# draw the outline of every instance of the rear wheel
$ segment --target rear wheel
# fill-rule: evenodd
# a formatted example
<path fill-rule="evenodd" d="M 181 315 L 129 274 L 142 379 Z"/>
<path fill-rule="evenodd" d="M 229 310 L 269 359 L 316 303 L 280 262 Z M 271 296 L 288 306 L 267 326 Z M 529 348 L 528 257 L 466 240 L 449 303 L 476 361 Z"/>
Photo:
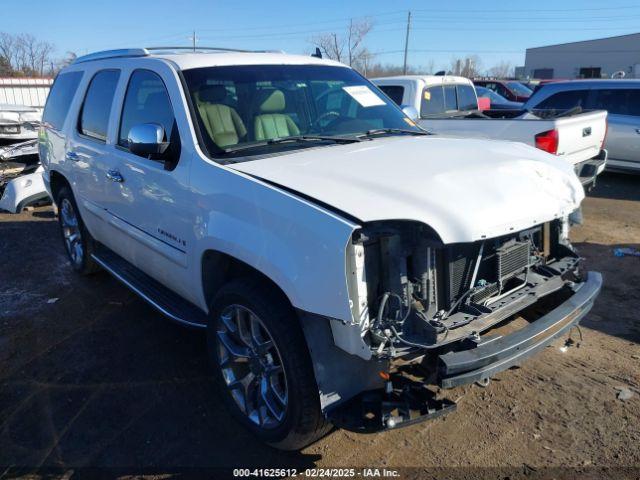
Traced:
<path fill-rule="evenodd" d="M 245 427 L 262 440 L 277 448 L 288 450 L 300 449 L 316 440 L 328 432 L 332 426 L 325 420 L 320 408 L 318 389 L 305 340 L 294 311 L 280 292 L 271 286 L 253 278 L 246 278 L 233 281 L 221 289 L 212 302 L 210 323 L 208 330 L 208 346 L 217 381 L 222 391 L 222 395 L 232 413 Z"/>
<path fill-rule="evenodd" d="M 90 274 L 99 270 L 99 265 L 95 262 L 91 256 L 94 250 L 94 240 L 86 229 L 79 214 L 76 202 L 70 189 L 66 186 L 61 188 L 56 199 L 56 204 L 58 208 L 58 218 L 66 251 L 73 269 L 82 274 Z"/>

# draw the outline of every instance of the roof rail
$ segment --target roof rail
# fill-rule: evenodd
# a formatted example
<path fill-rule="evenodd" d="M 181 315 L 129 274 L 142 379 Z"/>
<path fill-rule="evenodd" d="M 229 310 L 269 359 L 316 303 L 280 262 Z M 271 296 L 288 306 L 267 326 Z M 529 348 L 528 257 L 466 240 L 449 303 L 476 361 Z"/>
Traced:
<path fill-rule="evenodd" d="M 133 48 L 131 49 L 120 49 L 100 51 L 78 57 L 72 62 L 73 64 L 96 60 L 107 59 L 111 58 L 134 57 L 149 56 L 149 51 L 144 48 Z"/>
<path fill-rule="evenodd" d="M 186 52 L 191 51 L 195 52 L 202 51 L 215 51 L 238 52 L 250 52 L 250 50 L 235 49 L 229 48 L 219 47 L 183 46 L 162 46 L 158 47 L 147 47 L 144 49 L 150 52 L 159 50 L 166 51 L 173 51 L 171 50 L 180 51 L 184 51 Z"/>
<path fill-rule="evenodd" d="M 208 47 L 166 46 L 160 46 L 158 47 L 135 48 L 127 49 L 118 49 L 101 51 L 81 56 L 75 59 L 72 63 L 74 64 L 97 60 L 116 58 L 135 57 L 141 57 L 148 56 L 155 52 L 161 52 L 159 51 L 169 52 L 173 51 L 178 52 L 205 52 L 218 51 L 222 52 L 267 53 L 285 53 L 281 50 L 260 50 L 256 51 L 218 47 Z"/>

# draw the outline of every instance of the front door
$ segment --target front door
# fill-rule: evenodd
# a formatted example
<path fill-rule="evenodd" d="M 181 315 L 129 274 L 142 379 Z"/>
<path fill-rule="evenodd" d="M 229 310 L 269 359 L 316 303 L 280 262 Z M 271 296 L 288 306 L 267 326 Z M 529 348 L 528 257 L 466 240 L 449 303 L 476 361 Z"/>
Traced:
<path fill-rule="evenodd" d="M 127 235 L 129 240 L 119 253 L 154 278 L 188 299 L 195 299 L 195 293 L 186 288 L 189 257 L 187 253 L 192 244 L 194 232 L 190 215 L 188 183 L 188 159 L 181 158 L 180 136 L 177 129 L 172 102 L 164 82 L 158 73 L 145 69 L 137 69 L 131 73 L 123 100 L 114 153 L 117 179 L 111 183 L 108 194 L 116 200 L 110 208 L 113 225 Z M 146 158 L 130 153 L 127 137 L 133 125 L 153 123 L 163 126 L 166 141 L 171 142 L 168 152 L 160 158 Z"/>

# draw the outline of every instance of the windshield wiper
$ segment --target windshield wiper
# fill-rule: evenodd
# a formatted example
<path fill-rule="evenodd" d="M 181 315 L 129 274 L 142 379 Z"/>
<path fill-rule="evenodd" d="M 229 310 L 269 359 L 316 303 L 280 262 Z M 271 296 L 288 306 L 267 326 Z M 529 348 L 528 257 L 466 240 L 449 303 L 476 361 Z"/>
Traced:
<path fill-rule="evenodd" d="M 325 142 L 329 142 L 343 144 L 353 143 L 362 141 L 361 139 L 355 136 L 346 137 L 334 136 L 306 135 L 295 135 L 297 136 L 282 137 L 261 141 L 255 142 L 248 144 L 240 144 L 228 147 L 224 149 L 224 153 L 231 153 L 254 148 L 289 143 Z"/>
<path fill-rule="evenodd" d="M 365 137 L 369 137 L 382 134 L 391 134 L 414 135 L 433 135 L 429 132 L 424 130 L 413 130 L 397 128 L 382 128 L 376 129 L 369 130 L 365 133 L 357 136 L 361 138 Z"/>

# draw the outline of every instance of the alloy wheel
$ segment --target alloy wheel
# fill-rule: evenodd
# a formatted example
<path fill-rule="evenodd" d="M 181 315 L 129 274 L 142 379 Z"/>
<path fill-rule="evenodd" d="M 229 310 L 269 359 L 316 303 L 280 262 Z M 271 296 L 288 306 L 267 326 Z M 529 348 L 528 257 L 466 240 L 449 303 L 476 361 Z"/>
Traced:
<path fill-rule="evenodd" d="M 218 360 L 224 380 L 236 404 L 248 419 L 261 428 L 271 429 L 281 425 L 284 420 L 288 404 L 288 396 L 287 383 L 282 361 L 276 345 L 262 320 L 255 313 L 243 306 L 234 304 L 226 307 L 219 316 L 216 334 Z"/>

